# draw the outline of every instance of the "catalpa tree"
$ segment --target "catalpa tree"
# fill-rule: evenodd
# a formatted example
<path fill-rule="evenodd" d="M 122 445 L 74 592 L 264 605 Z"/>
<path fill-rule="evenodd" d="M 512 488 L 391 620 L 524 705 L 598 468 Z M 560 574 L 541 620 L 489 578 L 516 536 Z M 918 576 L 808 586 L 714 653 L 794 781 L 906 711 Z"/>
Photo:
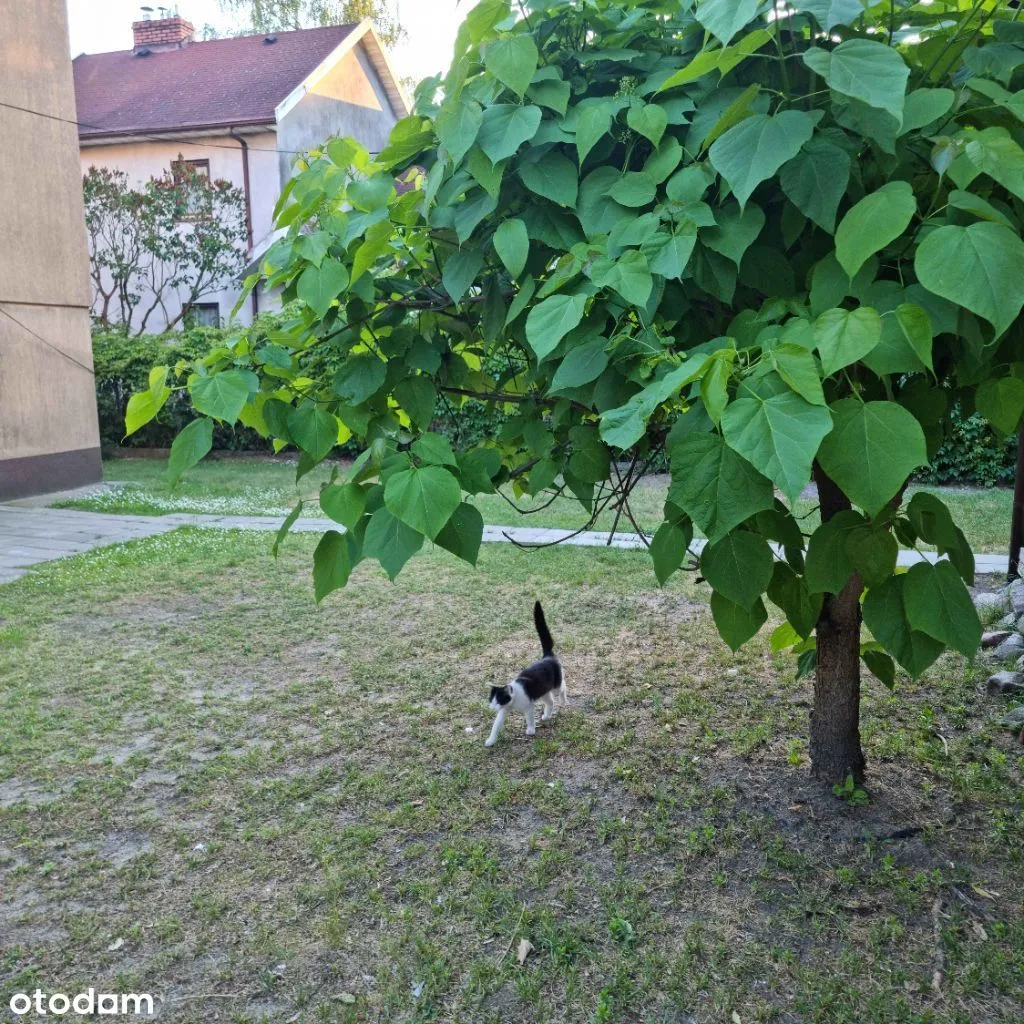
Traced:
<path fill-rule="evenodd" d="M 571 493 L 591 516 L 611 506 L 629 518 L 628 495 L 642 468 L 663 449 L 671 460 L 672 486 L 650 551 L 658 580 L 697 567 L 712 588 L 711 607 L 720 635 L 735 650 L 767 622 L 766 598 L 786 616 L 771 640 L 816 676 L 810 747 L 814 775 L 833 783 L 865 771 L 858 729 L 860 663 L 892 687 L 897 665 L 916 678 L 948 647 L 973 656 L 981 630 L 966 587 L 973 577 L 972 553 L 943 503 L 931 495 L 903 496 L 908 479 L 940 444 L 954 405 L 1011 432 L 1024 409 L 1024 241 L 1023 91 L 1024 25 L 1009 4 L 944 0 L 923 4 L 850 0 L 695 0 L 483 0 L 466 16 L 448 76 L 421 84 L 414 114 L 395 125 L 388 147 L 374 159 L 353 140 L 334 140 L 300 161 L 275 213 L 284 236 L 267 255 L 261 279 L 302 311 L 266 344 L 240 336 L 181 373 L 198 416 L 175 441 L 170 467 L 176 476 L 208 451 L 214 422 L 243 423 L 301 452 L 300 476 L 353 435 L 366 443 L 354 466 L 323 489 L 319 504 L 343 529 L 326 531 L 314 555 L 316 598 L 344 585 L 360 559 L 377 559 L 392 578 L 427 539 L 474 563 L 484 526 L 473 497 L 508 485 L 518 494 Z M 498 437 L 460 451 L 429 427 L 469 398 L 492 402 L 510 414 Z M 136 423 L 156 410 L 174 382 L 161 367 L 133 410 Z M 809 482 L 817 483 L 822 524 L 810 534 L 792 508 Z M 932 545 L 945 559 L 897 570 L 899 545 Z M 331 376 L 308 374 L 309 355 L 328 348 L 337 361 Z M 698 557 L 688 554 L 698 530 L 708 541 Z"/>

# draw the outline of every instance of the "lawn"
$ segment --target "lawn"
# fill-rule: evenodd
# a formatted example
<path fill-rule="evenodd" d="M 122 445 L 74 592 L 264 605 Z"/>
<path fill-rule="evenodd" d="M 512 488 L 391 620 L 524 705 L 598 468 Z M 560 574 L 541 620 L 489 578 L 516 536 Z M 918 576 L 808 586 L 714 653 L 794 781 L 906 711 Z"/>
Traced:
<path fill-rule="evenodd" d="M 104 463 L 105 480 L 123 485 L 100 495 L 64 502 L 64 506 L 94 511 L 156 515 L 180 512 L 190 512 L 235 515 L 287 515 L 299 497 L 308 498 L 304 515 L 320 515 L 316 497 L 330 471 L 323 466 L 306 475 L 296 487 L 294 465 L 269 459 L 210 459 L 190 471 L 183 482 L 171 491 L 165 481 L 165 462 L 143 459 L 114 459 Z M 1005 489 L 928 488 L 924 488 L 942 496 L 976 552 L 1004 553 L 1008 547 L 1013 493 Z M 482 495 L 474 498 L 487 524 L 538 526 L 576 529 L 586 524 L 587 516 L 578 502 L 570 498 L 521 499 L 515 502 L 525 514 L 500 495 Z M 651 476 L 641 481 L 630 501 L 638 526 L 651 533 L 659 526 L 668 484 L 667 476 Z M 798 501 L 798 514 L 806 516 L 807 531 L 817 526 L 816 501 Z M 616 517 L 607 510 L 592 528 L 609 531 Z M 635 530 L 623 514 L 615 528 L 626 533 Z M 919 488 L 909 488 L 908 496 Z"/>
<path fill-rule="evenodd" d="M 714 637 L 705 587 L 683 577 L 658 590 L 641 552 L 485 547 L 476 571 L 436 549 L 414 558 L 393 586 L 374 565 L 360 565 L 347 589 L 315 607 L 308 574 L 314 537 L 290 537 L 275 563 L 265 534 L 180 531 L 45 566 L 0 590 L 0 1005 L 24 989 L 153 992 L 165 999 L 164 1018 L 177 1022 L 651 1022 L 820 1022 L 857 1024 L 1019 1022 L 1024 984 L 1024 756 L 1014 737 L 995 726 L 1006 705 L 983 694 L 983 671 L 947 655 L 916 684 L 902 677 L 894 694 L 866 678 L 863 722 L 871 803 L 849 804 L 808 780 L 805 748 L 809 687 L 760 637 L 735 657 Z M 486 690 L 537 651 L 528 609 L 541 596 L 566 665 L 571 707 L 529 741 L 514 720 L 496 747 L 486 751 Z"/>

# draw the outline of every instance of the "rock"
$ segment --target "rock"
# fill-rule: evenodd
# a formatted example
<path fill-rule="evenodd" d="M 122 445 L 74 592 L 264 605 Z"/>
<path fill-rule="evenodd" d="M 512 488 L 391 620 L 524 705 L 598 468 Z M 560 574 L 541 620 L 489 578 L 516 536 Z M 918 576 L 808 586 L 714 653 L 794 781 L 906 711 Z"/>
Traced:
<path fill-rule="evenodd" d="M 1010 711 L 1001 721 L 1001 725 L 1007 728 L 1014 729 L 1024 729 L 1024 706 L 1020 706 Z"/>
<path fill-rule="evenodd" d="M 1016 579 L 1008 587 L 1010 606 L 1010 610 L 1016 615 L 1024 614 L 1024 580 Z"/>
<path fill-rule="evenodd" d="M 990 694 L 1006 694 L 1011 695 L 1024 694 L 1024 673 L 1017 671 L 1002 671 L 989 677 L 987 684 L 987 689 Z"/>
<path fill-rule="evenodd" d="M 1016 616 L 1011 612 L 1005 615 L 998 623 L 1002 626 L 1011 629 L 1011 630 L 1016 629 L 1017 616 Z"/>
<path fill-rule="evenodd" d="M 1009 630 L 998 630 L 1000 631 L 985 632 L 982 637 L 981 642 L 982 648 L 986 648 L 997 647 L 1013 635 L 1013 631 Z"/>
<path fill-rule="evenodd" d="M 1010 610 L 1009 593 L 1005 590 L 995 592 L 986 592 L 978 594 L 974 599 L 974 603 L 983 624 L 989 624 L 994 622 Z"/>
<path fill-rule="evenodd" d="M 1005 661 L 1015 660 L 1024 654 L 1024 637 L 1017 633 L 1013 633 L 992 650 L 992 655 L 996 660 Z"/>

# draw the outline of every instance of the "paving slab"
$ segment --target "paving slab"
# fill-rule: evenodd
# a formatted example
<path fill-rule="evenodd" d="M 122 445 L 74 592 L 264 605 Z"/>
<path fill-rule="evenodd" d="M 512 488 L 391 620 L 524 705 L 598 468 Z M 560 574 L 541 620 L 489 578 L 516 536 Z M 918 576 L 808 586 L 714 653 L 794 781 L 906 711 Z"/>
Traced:
<path fill-rule="evenodd" d="M 180 513 L 161 516 L 132 516 L 40 507 L 35 504 L 0 504 L 0 583 L 17 578 L 32 566 L 82 553 L 96 548 L 162 534 L 184 527 L 250 530 L 276 533 L 284 518 Z M 565 529 L 509 526 L 484 526 L 483 541 L 487 543 L 511 543 L 525 547 L 540 547 L 558 544 L 586 547 L 608 546 L 623 549 L 640 549 L 650 544 L 650 538 L 634 533 L 616 533 L 613 537 L 602 531 L 573 531 Z M 977 572 L 981 574 L 1005 574 L 1008 567 L 1008 556 L 982 553 L 975 556 Z M 329 520 L 318 518 L 299 518 L 291 528 L 296 532 L 320 532 L 331 528 L 342 529 Z M 904 550 L 899 553 L 898 564 L 905 567 L 924 561 L 935 562 L 940 558 L 936 553 Z M 698 556 L 706 542 L 696 539 L 690 547 Z"/>

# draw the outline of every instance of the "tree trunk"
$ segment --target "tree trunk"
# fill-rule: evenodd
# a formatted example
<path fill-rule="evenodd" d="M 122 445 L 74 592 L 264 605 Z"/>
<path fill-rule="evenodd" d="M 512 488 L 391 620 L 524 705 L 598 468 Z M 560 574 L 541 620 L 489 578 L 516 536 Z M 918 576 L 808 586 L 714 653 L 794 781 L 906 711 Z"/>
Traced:
<path fill-rule="evenodd" d="M 1007 581 L 1012 581 L 1020 577 L 1020 551 L 1024 541 L 1024 426 L 1019 432 L 1017 457 L 1015 471 L 1015 484 L 1013 500 L 1008 570 Z"/>
<path fill-rule="evenodd" d="M 866 762 L 861 747 L 859 727 L 860 677 L 860 597 L 863 587 L 859 574 L 855 573 L 839 595 L 826 595 L 816 628 L 817 660 L 813 708 L 810 719 L 811 774 L 829 784 L 842 783 L 850 774 L 859 785 L 863 781 Z M 838 512 L 849 509 L 851 504 L 834 482 L 815 464 L 815 479 L 817 483 L 822 522 L 826 522 Z"/>

